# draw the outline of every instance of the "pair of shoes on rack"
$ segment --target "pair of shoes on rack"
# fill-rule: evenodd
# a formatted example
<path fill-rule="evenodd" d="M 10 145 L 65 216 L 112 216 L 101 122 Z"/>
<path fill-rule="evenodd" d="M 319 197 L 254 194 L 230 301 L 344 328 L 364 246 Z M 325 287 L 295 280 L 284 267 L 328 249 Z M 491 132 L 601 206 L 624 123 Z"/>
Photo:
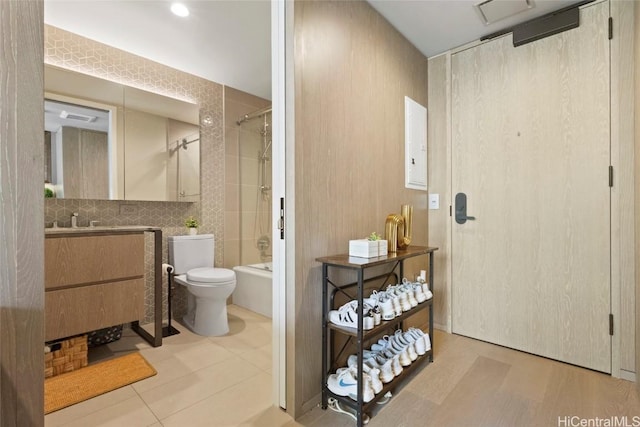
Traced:
<path fill-rule="evenodd" d="M 421 356 L 427 352 L 431 350 L 431 343 L 430 338 L 428 333 L 424 333 L 420 328 L 411 327 L 402 335 L 405 341 L 413 342 L 415 349 L 417 354 Z"/>
<path fill-rule="evenodd" d="M 329 397 L 328 402 L 328 408 L 336 412 L 348 415 L 354 420 L 357 420 L 357 414 L 355 410 L 349 407 L 342 407 L 337 399 Z M 364 425 L 368 424 L 370 418 L 365 412 L 362 416 L 362 421 Z M 384 403 L 387 403 L 391 396 L 387 399 L 385 395 L 386 399 Z"/>
<path fill-rule="evenodd" d="M 419 282 L 413 282 L 403 277 L 402 284 L 406 290 L 409 294 L 413 293 L 413 295 L 418 304 L 422 303 L 428 300 L 433 296 L 428 288 L 428 284 Z M 426 285 L 426 290 L 424 289 Z"/>
<path fill-rule="evenodd" d="M 356 401 L 357 397 L 359 382 L 357 376 L 357 369 L 354 365 L 353 367 L 341 368 L 337 370 L 335 374 L 328 375 L 327 384 L 328 389 L 335 394 L 341 396 L 347 396 Z M 363 401 L 366 403 L 371 401 L 374 397 L 376 393 L 382 390 L 382 384 L 376 372 L 372 372 L 372 369 L 368 369 L 368 374 L 365 370 L 363 365 Z M 372 377 L 377 378 L 374 381 Z M 373 384 L 376 384 L 375 389 Z"/>
<path fill-rule="evenodd" d="M 364 302 L 378 311 L 381 315 L 382 320 L 391 320 L 403 312 L 399 304 L 398 298 L 393 294 L 389 294 L 385 291 L 378 291 L 374 290 L 369 298 L 365 298 Z"/>
<path fill-rule="evenodd" d="M 349 327 L 353 328 L 357 328 L 358 324 L 358 316 L 357 312 L 358 306 L 358 302 L 354 300 L 345 304 L 338 309 L 329 311 L 328 316 L 328 320 L 336 325 Z M 369 330 L 381 323 L 381 316 L 379 310 L 365 302 L 363 305 L 363 330 Z"/>
<path fill-rule="evenodd" d="M 378 343 L 372 345 L 371 348 L 374 351 L 380 351 L 389 350 L 398 355 L 399 362 L 403 366 L 408 366 L 420 356 L 425 355 L 431 348 L 429 336 L 419 329 L 411 327 L 407 331 L 397 330 L 392 336 L 385 336 L 378 341 Z"/>
<path fill-rule="evenodd" d="M 425 295 L 427 300 L 432 299 L 433 295 L 429 288 L 429 284 L 422 279 L 418 279 L 420 280 L 412 284 L 420 286 L 422 287 L 422 291 Z"/>
<path fill-rule="evenodd" d="M 377 351 L 363 350 L 363 370 L 365 365 L 369 368 L 376 369 L 379 371 L 379 377 L 382 383 L 387 383 L 391 381 L 402 372 L 403 368 L 399 361 L 399 356 L 389 351 Z M 348 365 L 351 367 L 357 367 L 357 355 L 350 355 L 348 358 Z"/>

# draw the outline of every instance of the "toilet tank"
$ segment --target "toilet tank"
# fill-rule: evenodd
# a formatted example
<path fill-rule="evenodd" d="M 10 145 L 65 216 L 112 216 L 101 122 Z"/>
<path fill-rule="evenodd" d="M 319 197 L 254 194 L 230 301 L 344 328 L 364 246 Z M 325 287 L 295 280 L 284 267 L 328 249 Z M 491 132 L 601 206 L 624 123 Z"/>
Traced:
<path fill-rule="evenodd" d="M 169 262 L 174 268 L 174 274 L 183 274 L 194 268 L 207 267 L 214 267 L 215 247 L 214 236 L 210 234 L 205 235 L 168 236 L 168 242 Z"/>

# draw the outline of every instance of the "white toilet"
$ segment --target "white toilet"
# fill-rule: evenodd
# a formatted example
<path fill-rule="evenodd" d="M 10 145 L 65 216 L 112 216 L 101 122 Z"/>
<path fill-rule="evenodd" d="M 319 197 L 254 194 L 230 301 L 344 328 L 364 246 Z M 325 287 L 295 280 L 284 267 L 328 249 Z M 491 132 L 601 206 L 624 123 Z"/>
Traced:
<path fill-rule="evenodd" d="M 204 336 L 218 336 L 229 332 L 226 301 L 236 287 L 236 280 L 234 271 L 222 268 L 214 268 L 214 254 L 215 248 L 214 235 L 203 235 L 168 236 L 169 263 L 173 265 L 176 283 L 186 286 L 188 293 L 188 310 L 183 319 L 186 325 L 196 334 Z"/>

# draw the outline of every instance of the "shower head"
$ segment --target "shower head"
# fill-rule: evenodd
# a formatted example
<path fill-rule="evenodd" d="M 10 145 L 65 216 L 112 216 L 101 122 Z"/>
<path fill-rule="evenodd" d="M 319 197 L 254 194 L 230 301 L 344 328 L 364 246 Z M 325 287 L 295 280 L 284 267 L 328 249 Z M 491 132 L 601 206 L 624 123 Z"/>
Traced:
<path fill-rule="evenodd" d="M 188 142 L 187 144 L 187 140 L 188 139 L 184 138 L 183 137 L 181 147 L 185 150 L 187 150 L 188 146 L 187 147 Z"/>
<path fill-rule="evenodd" d="M 238 126 L 242 124 L 245 121 L 249 119 L 249 115 L 247 114 L 245 114 L 245 115 L 238 119 L 236 122 Z"/>

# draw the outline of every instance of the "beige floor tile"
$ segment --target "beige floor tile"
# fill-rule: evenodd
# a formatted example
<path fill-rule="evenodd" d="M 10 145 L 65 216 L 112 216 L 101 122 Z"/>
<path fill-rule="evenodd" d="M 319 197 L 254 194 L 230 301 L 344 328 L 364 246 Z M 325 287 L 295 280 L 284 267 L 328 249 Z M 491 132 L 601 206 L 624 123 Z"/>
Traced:
<path fill-rule="evenodd" d="M 176 329 L 180 331 L 180 334 L 170 336 L 163 339 L 163 346 L 167 346 L 171 348 L 175 348 L 184 345 L 195 344 L 202 341 L 207 339 L 207 337 L 197 335 L 191 331 L 180 321 L 175 321 L 171 323 Z"/>
<path fill-rule="evenodd" d="M 157 370 L 157 375 L 132 384 L 136 392 L 141 393 L 150 390 L 154 388 L 190 374 L 192 371 L 189 367 L 185 365 L 179 360 L 174 357 L 171 357 L 151 365 Z"/>
<path fill-rule="evenodd" d="M 164 345 L 159 347 L 153 347 L 146 349 L 140 350 L 140 354 L 152 365 L 172 357 L 175 350 Z"/>
<path fill-rule="evenodd" d="M 259 414 L 272 405 L 271 398 L 272 387 L 271 376 L 261 373 L 243 382 L 218 393 L 161 421 L 164 427 L 182 427 L 186 426 L 195 427 L 201 426 L 206 427 L 217 426 L 215 427 L 235 426 L 245 421 L 250 414 Z"/>
<path fill-rule="evenodd" d="M 296 420 L 292 420 L 282 426 L 283 427 L 340 427 L 355 426 L 355 419 L 345 414 L 335 412 L 329 409 L 324 410 L 318 405 L 308 412 Z M 390 424 L 395 426 L 396 424 Z"/>
<path fill-rule="evenodd" d="M 271 324 L 271 318 L 262 315 L 233 304 L 228 306 L 228 313 L 235 316 L 240 317 L 249 321 L 258 323 Z"/>
<path fill-rule="evenodd" d="M 280 427 L 287 426 L 294 421 L 292 417 L 288 415 L 285 411 L 278 407 L 270 406 L 270 407 L 261 412 L 240 424 L 241 427 L 263 427 L 267 426 L 272 427 Z"/>
<path fill-rule="evenodd" d="M 137 394 L 130 385 L 96 397 L 49 414 L 45 416 L 45 427 L 56 427 L 65 425 L 73 421 L 80 419 L 96 412 L 137 396 Z"/>
<path fill-rule="evenodd" d="M 136 396 L 112 406 L 104 408 L 85 417 L 76 420 L 65 425 L 65 427 L 121 427 L 125 426 L 130 427 L 146 427 L 158 422 L 158 420 L 140 398 Z"/>
<path fill-rule="evenodd" d="M 224 347 L 235 354 L 240 354 L 271 344 L 271 334 L 266 332 L 265 329 L 256 323 L 246 322 L 242 319 L 238 320 L 230 321 L 230 330 L 229 334 L 221 337 L 208 337 L 211 341 Z"/>
<path fill-rule="evenodd" d="M 248 379 L 261 373 L 259 369 L 254 367 L 239 359 L 233 359 L 226 362 L 213 365 L 177 379 L 140 394 L 142 398 L 157 417 L 162 419 L 199 402 L 223 390 L 236 385 Z"/>
<path fill-rule="evenodd" d="M 264 371 L 271 371 L 272 365 L 272 352 L 271 345 L 267 345 L 262 347 L 244 352 L 240 354 L 240 357 L 255 366 Z"/>
<path fill-rule="evenodd" d="M 204 340 L 196 345 L 191 346 L 181 351 L 174 353 L 174 357 L 180 361 L 186 366 L 193 371 L 196 371 L 205 367 L 228 360 L 235 357 L 233 353 L 223 347 L 208 340 Z"/>

